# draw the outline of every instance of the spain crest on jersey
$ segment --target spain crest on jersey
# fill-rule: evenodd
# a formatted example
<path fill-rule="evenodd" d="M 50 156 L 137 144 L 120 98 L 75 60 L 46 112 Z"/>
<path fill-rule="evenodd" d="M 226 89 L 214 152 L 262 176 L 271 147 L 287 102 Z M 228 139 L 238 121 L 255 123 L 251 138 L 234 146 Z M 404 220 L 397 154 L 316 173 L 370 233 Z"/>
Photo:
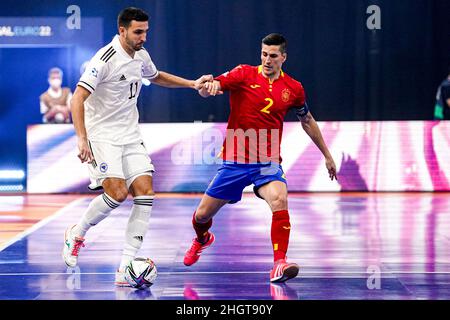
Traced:
<path fill-rule="evenodd" d="M 283 102 L 288 102 L 290 97 L 290 90 L 286 88 L 282 90 L 281 97 Z"/>

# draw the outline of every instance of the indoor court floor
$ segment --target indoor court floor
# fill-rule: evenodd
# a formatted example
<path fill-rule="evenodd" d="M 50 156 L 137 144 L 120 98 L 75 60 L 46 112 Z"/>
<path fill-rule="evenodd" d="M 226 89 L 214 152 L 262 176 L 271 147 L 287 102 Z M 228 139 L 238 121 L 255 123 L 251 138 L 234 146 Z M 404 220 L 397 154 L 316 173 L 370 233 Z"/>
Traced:
<path fill-rule="evenodd" d="M 0 300 L 134 300 L 138 299 L 167 300 L 308 300 L 437 299 L 450 299 L 450 193 L 299 193 L 289 195 L 289 206 L 292 225 L 288 259 L 301 265 L 299 276 L 283 285 L 269 284 L 269 272 L 273 264 L 270 237 L 271 214 L 266 203 L 251 194 L 245 195 L 240 203 L 225 206 L 214 219 L 212 230 L 216 236 L 215 244 L 205 251 L 197 264 L 187 268 L 183 263 L 183 257 L 194 236 L 190 219 L 202 195 L 160 194 L 155 201 L 148 232 L 139 255 L 151 258 L 157 264 L 158 276 L 154 285 L 148 291 L 114 287 L 114 274 L 119 263 L 128 216 L 133 202 L 129 199 L 106 219 L 89 231 L 76 268 L 66 268 L 61 256 L 64 231 L 69 226 L 76 223 L 94 195 L 36 195 L 14 194 L 0 196 Z"/>

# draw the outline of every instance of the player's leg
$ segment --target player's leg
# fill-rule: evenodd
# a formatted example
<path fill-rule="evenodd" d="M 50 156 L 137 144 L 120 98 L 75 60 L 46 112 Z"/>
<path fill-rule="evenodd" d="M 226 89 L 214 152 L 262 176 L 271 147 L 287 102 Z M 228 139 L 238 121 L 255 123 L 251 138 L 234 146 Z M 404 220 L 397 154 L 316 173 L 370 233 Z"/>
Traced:
<path fill-rule="evenodd" d="M 258 193 L 268 204 L 272 212 L 272 222 L 271 235 L 274 253 L 274 261 L 285 258 L 287 250 L 291 226 L 289 217 L 287 201 L 287 189 L 286 184 L 280 181 L 273 181 L 264 185 L 258 189 Z"/>
<path fill-rule="evenodd" d="M 225 200 L 212 197 L 206 194 L 204 194 L 199 205 L 194 213 L 192 220 L 193 228 L 196 234 L 196 238 L 193 239 L 191 246 L 184 256 L 184 263 L 187 267 L 198 261 L 202 252 L 207 248 L 212 245 L 215 240 L 215 237 L 213 233 L 208 231 L 212 227 L 213 216 L 226 204 L 231 200 Z"/>
<path fill-rule="evenodd" d="M 153 206 L 153 201 L 155 197 L 152 184 L 152 177 L 146 173 L 136 178 L 130 186 L 130 191 L 133 197 L 133 205 L 126 229 L 126 237 L 119 270 L 123 270 L 136 256 L 137 253 L 141 247 L 149 226 L 149 221 Z"/>
<path fill-rule="evenodd" d="M 91 148 L 94 155 L 95 161 L 89 165 L 89 169 L 91 180 L 95 182 L 95 187 L 104 189 L 103 193 L 92 200 L 86 211 L 82 216 L 77 224 L 67 229 L 65 233 L 65 240 L 63 253 L 63 257 L 66 264 L 71 267 L 76 267 L 79 251 L 84 245 L 84 238 L 87 232 L 91 227 L 96 225 L 105 218 L 126 199 L 128 192 L 121 169 L 122 165 L 121 160 L 121 151 L 120 147 L 110 145 L 102 143 L 92 143 Z M 108 161 L 104 160 L 108 157 Z"/>
<path fill-rule="evenodd" d="M 126 267 L 136 256 L 141 247 L 149 226 L 149 221 L 153 206 L 153 202 L 155 195 L 153 188 L 152 176 L 154 169 L 149 156 L 143 144 L 134 144 L 125 146 L 123 161 L 123 168 L 126 179 L 126 183 L 130 190 L 130 192 L 133 197 L 133 204 L 130 216 L 127 225 L 125 233 L 125 242 L 122 254 L 120 265 L 116 273 L 115 284 L 119 286 L 129 286 L 124 277 L 124 272 Z"/>
<path fill-rule="evenodd" d="M 280 165 L 277 170 L 266 171 L 262 170 L 254 176 L 255 190 L 256 195 L 266 201 L 271 209 L 272 213 L 271 238 L 274 256 L 274 266 L 270 275 L 270 281 L 275 282 L 283 282 L 298 275 L 299 267 L 295 263 L 286 263 L 286 253 L 288 249 L 290 233 L 291 228 L 288 209 L 288 203 L 287 199 L 288 195 L 285 175 Z"/>
<path fill-rule="evenodd" d="M 96 225 L 110 215 L 111 211 L 117 208 L 122 202 L 126 200 L 128 194 L 128 190 L 125 183 L 125 180 L 120 178 L 106 178 L 102 184 L 104 192 L 100 195 L 93 199 L 89 205 L 87 210 L 78 223 L 73 229 L 75 234 L 79 236 L 84 237 L 90 228 Z"/>
<path fill-rule="evenodd" d="M 197 237 L 193 239 L 191 246 L 184 256 L 184 264 L 189 266 L 197 262 L 203 250 L 210 246 L 215 240 L 214 234 L 208 231 L 212 227 L 213 217 L 219 210 L 223 206 L 228 203 L 235 203 L 241 200 L 243 188 L 251 183 L 247 170 L 239 166 L 228 164 L 224 164 L 220 169 L 208 187 L 198 207 L 194 213 L 192 220 L 192 224 Z"/>
<path fill-rule="evenodd" d="M 207 235 L 208 231 L 212 225 L 212 220 L 216 213 L 226 204 L 230 202 L 230 200 L 225 200 L 212 197 L 205 193 L 202 198 L 197 208 L 194 213 L 192 223 L 197 236 L 196 240 L 202 243 L 206 242 L 208 237 Z"/>

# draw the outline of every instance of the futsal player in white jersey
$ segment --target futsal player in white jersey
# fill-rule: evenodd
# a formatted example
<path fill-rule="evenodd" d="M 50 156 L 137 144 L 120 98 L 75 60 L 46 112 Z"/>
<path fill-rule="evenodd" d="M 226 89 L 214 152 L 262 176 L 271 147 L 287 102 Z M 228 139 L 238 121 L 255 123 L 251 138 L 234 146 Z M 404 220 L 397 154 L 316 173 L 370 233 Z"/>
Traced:
<path fill-rule="evenodd" d="M 91 182 L 90 189 L 98 189 L 103 188 L 104 192 L 92 201 L 78 223 L 66 229 L 63 257 L 66 264 L 70 267 L 76 266 L 80 249 L 84 246 L 84 239 L 88 230 L 104 219 L 127 198 L 129 191 L 133 197 L 133 205 L 126 230 L 125 243 L 119 268 L 116 273 L 115 283 L 119 286 L 129 285 L 124 279 L 124 269 L 129 262 L 134 259 L 141 246 L 147 229 L 155 195 L 152 184 L 152 175 L 154 167 L 144 145 L 138 125 L 138 112 L 136 104 L 142 84 L 142 78 L 148 79 L 153 83 L 164 87 L 201 89 L 204 82 L 213 80 L 212 75 L 203 76 L 196 80 L 188 80 L 157 70 L 149 54 L 143 47 L 148 29 L 148 15 L 141 9 L 131 7 L 123 10 L 118 17 L 118 33 L 110 43 L 98 51 L 88 65 L 78 84 L 71 101 L 71 107 L 74 125 L 78 140 L 79 157 L 82 163 L 88 163 Z"/>

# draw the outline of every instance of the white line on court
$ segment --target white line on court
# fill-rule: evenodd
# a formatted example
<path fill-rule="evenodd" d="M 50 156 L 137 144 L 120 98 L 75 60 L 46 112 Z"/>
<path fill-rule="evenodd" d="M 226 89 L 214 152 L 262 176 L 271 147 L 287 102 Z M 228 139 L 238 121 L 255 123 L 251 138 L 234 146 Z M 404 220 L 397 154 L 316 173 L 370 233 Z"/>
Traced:
<path fill-rule="evenodd" d="M 77 273 L 69 272 L 56 272 L 54 273 L 0 273 L 0 276 L 35 276 L 58 275 L 71 275 L 75 274 L 84 275 L 114 275 L 116 272 L 95 272 L 89 273 L 75 272 Z M 269 271 L 222 271 L 218 272 L 210 271 L 200 272 L 180 271 L 175 272 L 157 272 L 162 275 L 181 274 L 191 274 L 195 275 L 202 274 L 267 274 Z M 331 275 L 366 275 L 365 272 L 323 272 L 300 272 L 300 279 L 304 275 L 316 275 L 316 277 L 325 277 Z M 390 272 L 380 272 L 381 275 L 408 274 L 450 274 L 450 272 L 419 272 L 397 271 Z"/>
<path fill-rule="evenodd" d="M 12 238 L 0 247 L 0 252 L 1 252 L 11 245 L 27 236 L 35 231 L 39 229 L 48 223 L 59 217 L 65 213 L 70 209 L 75 206 L 80 202 L 86 198 L 84 196 L 81 198 L 73 201 L 66 206 L 62 208 L 52 215 L 45 218 L 26 230 Z"/>

